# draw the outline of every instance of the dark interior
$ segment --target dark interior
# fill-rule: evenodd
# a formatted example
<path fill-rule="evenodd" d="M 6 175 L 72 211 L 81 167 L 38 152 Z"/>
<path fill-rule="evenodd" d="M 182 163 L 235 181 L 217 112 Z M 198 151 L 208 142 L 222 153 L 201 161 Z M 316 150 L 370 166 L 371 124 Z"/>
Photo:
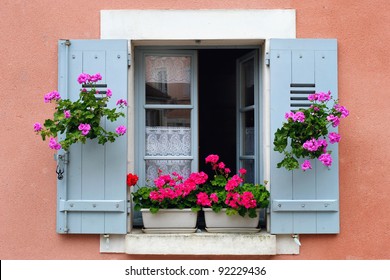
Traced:
<path fill-rule="evenodd" d="M 205 159 L 209 154 L 218 154 L 220 158 L 232 172 L 236 173 L 236 78 L 236 60 L 252 50 L 248 49 L 202 49 L 198 51 L 198 85 L 199 127 L 199 170 L 210 174 L 210 166 L 206 166 Z"/>

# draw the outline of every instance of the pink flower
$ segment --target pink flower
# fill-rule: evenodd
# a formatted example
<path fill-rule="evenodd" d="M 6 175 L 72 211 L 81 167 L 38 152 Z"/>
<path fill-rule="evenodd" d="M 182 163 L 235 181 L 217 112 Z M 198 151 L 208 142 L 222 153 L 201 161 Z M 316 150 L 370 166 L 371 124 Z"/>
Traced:
<path fill-rule="evenodd" d="M 334 107 L 335 110 L 339 112 L 341 112 L 341 118 L 346 118 L 349 114 L 349 110 L 345 107 L 338 104 L 337 103 Z"/>
<path fill-rule="evenodd" d="M 49 146 L 50 148 L 55 150 L 59 150 L 61 149 L 61 145 L 57 142 L 55 138 L 51 137 L 49 141 Z"/>
<path fill-rule="evenodd" d="M 187 180 L 190 180 L 194 182 L 195 184 L 200 185 L 198 184 L 203 184 L 207 181 L 208 177 L 208 175 L 207 174 L 203 172 L 198 172 L 200 173 L 191 173 L 189 179 Z"/>
<path fill-rule="evenodd" d="M 86 73 L 81 73 L 78 78 L 77 80 L 79 84 L 82 84 L 87 82 L 90 81 L 90 75 Z"/>
<path fill-rule="evenodd" d="M 330 94 L 331 94 L 329 90 L 328 93 L 326 93 L 322 92 L 318 93 L 318 100 L 321 102 L 329 101 L 330 99 Z"/>
<path fill-rule="evenodd" d="M 126 127 L 122 125 L 120 127 L 119 125 L 116 129 L 116 133 L 120 135 L 124 135 L 126 132 Z"/>
<path fill-rule="evenodd" d="M 112 95 L 112 93 L 111 89 L 107 89 L 106 94 L 106 96 L 110 98 Z"/>
<path fill-rule="evenodd" d="M 318 95 L 315 93 L 313 94 L 308 95 L 308 99 L 309 101 L 313 101 L 318 100 Z"/>
<path fill-rule="evenodd" d="M 308 98 L 309 101 L 315 101 L 317 100 L 321 102 L 325 102 L 330 100 L 331 99 L 330 94 L 331 96 L 331 92 L 329 90 L 328 93 L 320 92 L 312 94 L 309 95 Z"/>
<path fill-rule="evenodd" d="M 210 196 L 210 198 L 214 203 L 218 203 L 218 199 L 219 201 L 217 194 L 216 193 L 212 193 Z"/>
<path fill-rule="evenodd" d="M 312 169 L 311 164 L 309 160 L 305 160 L 301 166 L 302 170 L 305 171 L 308 169 Z"/>
<path fill-rule="evenodd" d="M 127 106 L 128 105 L 126 100 L 122 99 L 119 99 L 116 103 L 116 105 L 123 106 Z"/>
<path fill-rule="evenodd" d="M 225 174 L 229 174 L 231 172 L 230 168 L 225 168 L 224 170 Z"/>
<path fill-rule="evenodd" d="M 247 170 L 243 168 L 241 168 L 240 170 L 239 168 L 239 172 L 241 175 L 245 175 L 247 172 Z"/>
<path fill-rule="evenodd" d="M 230 179 L 229 179 L 225 187 L 225 190 L 230 191 L 234 190 L 237 186 L 243 182 L 243 180 L 240 176 L 236 175 L 235 175 Z"/>
<path fill-rule="evenodd" d="M 229 192 L 226 197 L 225 204 L 231 207 L 232 208 L 237 208 L 239 207 L 238 202 L 240 198 L 240 194 L 236 193 L 233 193 Z"/>
<path fill-rule="evenodd" d="M 334 132 L 330 132 L 332 133 L 328 133 L 330 134 L 328 135 L 330 143 L 333 144 L 340 141 L 341 137 L 340 134 Z"/>
<path fill-rule="evenodd" d="M 337 127 L 339 125 L 340 121 L 338 117 L 333 115 L 334 114 L 332 114 L 328 116 L 327 119 L 330 122 L 332 122 L 332 126 L 335 127 Z"/>
<path fill-rule="evenodd" d="M 303 148 L 311 152 L 317 151 L 320 146 L 316 139 L 312 138 L 311 140 L 307 140 L 303 145 Z"/>
<path fill-rule="evenodd" d="M 298 111 L 298 113 L 297 111 L 293 117 L 294 122 L 301 122 L 301 123 L 305 121 L 305 116 L 303 112 Z"/>
<path fill-rule="evenodd" d="M 96 82 L 102 80 L 102 77 L 100 73 L 96 73 L 96 74 L 89 77 L 88 81 L 92 82 Z"/>
<path fill-rule="evenodd" d="M 70 110 L 64 110 L 64 117 L 66 118 L 70 118 L 71 117 Z"/>
<path fill-rule="evenodd" d="M 217 155 L 210 154 L 210 155 L 206 157 L 205 161 L 207 162 L 205 163 L 209 163 L 216 164 L 218 162 L 219 158 L 219 156 Z"/>
<path fill-rule="evenodd" d="M 256 208 L 257 204 L 253 194 L 254 193 L 246 191 L 241 195 L 240 195 L 238 203 L 248 209 L 249 208 Z"/>
<path fill-rule="evenodd" d="M 207 194 L 208 193 L 202 192 L 201 192 L 197 194 L 197 204 L 203 206 L 207 206 L 211 207 L 211 202 Z"/>
<path fill-rule="evenodd" d="M 291 112 L 286 113 L 285 115 L 285 119 L 290 120 L 288 119 L 292 119 L 295 122 L 304 122 L 305 120 L 305 116 L 303 112 L 299 111 L 295 113 L 290 111 Z"/>
<path fill-rule="evenodd" d="M 78 127 L 78 129 L 82 132 L 82 136 L 83 134 L 84 136 L 88 134 L 91 128 L 92 127 L 88 124 L 80 124 Z"/>
<path fill-rule="evenodd" d="M 286 113 L 285 115 L 285 119 L 287 119 L 287 120 L 291 118 L 292 119 L 293 118 L 295 114 L 294 113 L 290 111 L 291 112 Z"/>
<path fill-rule="evenodd" d="M 332 162 L 332 158 L 330 154 L 326 153 L 325 153 L 321 155 L 320 155 L 318 159 L 324 164 L 322 165 L 329 166 L 327 167 L 331 166 Z"/>
<path fill-rule="evenodd" d="M 155 185 L 159 188 L 162 188 L 165 184 L 165 180 L 160 177 L 154 180 Z"/>
<path fill-rule="evenodd" d="M 42 125 L 38 122 L 34 124 L 34 131 L 38 132 L 42 130 Z"/>
<path fill-rule="evenodd" d="M 61 99 L 60 95 L 57 91 L 53 91 L 49 93 L 47 93 L 44 97 L 44 102 L 47 103 L 51 102 L 51 100 L 56 100 L 56 101 L 60 99 Z"/>
<path fill-rule="evenodd" d="M 222 162 L 221 161 L 218 165 L 219 170 L 220 169 L 224 169 L 225 168 L 225 164 Z"/>
<path fill-rule="evenodd" d="M 323 147 L 323 151 L 325 152 L 328 145 L 327 141 L 324 139 L 321 139 L 317 140 L 317 143 L 320 148 L 322 146 Z"/>
<path fill-rule="evenodd" d="M 149 196 L 151 200 L 153 200 L 157 201 L 162 202 L 163 198 L 164 199 L 162 195 L 158 192 L 157 191 L 154 191 L 150 192 Z"/>

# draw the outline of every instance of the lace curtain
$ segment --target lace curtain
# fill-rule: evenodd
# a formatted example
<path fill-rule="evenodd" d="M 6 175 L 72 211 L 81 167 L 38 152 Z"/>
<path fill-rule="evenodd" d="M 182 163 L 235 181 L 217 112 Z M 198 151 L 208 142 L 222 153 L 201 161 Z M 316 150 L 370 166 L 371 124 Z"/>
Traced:
<path fill-rule="evenodd" d="M 146 127 L 146 156 L 191 156 L 191 130 L 187 127 Z M 159 159 L 157 160 L 146 160 L 146 180 L 148 185 L 153 185 L 153 181 L 158 175 L 158 169 L 162 170 L 163 174 L 175 172 L 179 173 L 185 178 L 189 177 L 191 170 L 191 160 L 169 160 Z"/>

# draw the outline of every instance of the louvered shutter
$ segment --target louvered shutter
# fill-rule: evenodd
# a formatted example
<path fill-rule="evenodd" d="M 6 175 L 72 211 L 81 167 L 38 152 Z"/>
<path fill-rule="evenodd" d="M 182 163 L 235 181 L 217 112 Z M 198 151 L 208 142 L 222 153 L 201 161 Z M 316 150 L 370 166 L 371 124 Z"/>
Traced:
<path fill-rule="evenodd" d="M 126 134 L 112 143 L 108 142 L 104 145 L 97 144 L 97 140 L 87 140 L 87 144 L 73 144 L 66 155 L 62 150 L 57 153 L 57 161 L 59 166 L 64 168 L 64 178 L 57 181 L 57 233 L 113 234 L 123 234 L 127 232 L 127 201 L 126 178 L 127 150 L 127 138 Z M 59 91 L 62 97 L 74 100 L 78 98 L 81 85 L 77 83 L 77 78 L 81 72 L 92 74 L 101 73 L 103 80 L 98 83 L 102 91 L 108 88 L 112 90 L 112 97 L 107 105 L 110 109 L 115 107 L 118 99 L 127 99 L 127 40 L 61 40 L 58 45 L 59 51 Z M 127 110 L 124 109 L 126 116 L 113 123 L 102 119 L 107 130 L 114 131 L 117 126 L 122 125 L 127 126 Z"/>
<path fill-rule="evenodd" d="M 312 161 L 313 169 L 303 172 L 301 170 L 291 171 L 276 167 L 277 163 L 281 161 L 283 155 L 271 149 L 271 171 L 270 176 L 271 198 L 271 233 L 278 234 L 325 233 L 339 233 L 338 150 L 337 145 L 331 145 L 333 161 L 331 169 L 323 166 L 318 160 Z M 331 90 L 333 98 L 337 99 L 337 41 L 333 39 L 270 39 L 270 63 L 271 81 L 270 85 L 271 93 L 270 99 L 271 113 L 271 143 L 273 143 L 274 134 L 284 120 L 284 114 L 289 111 L 308 106 L 307 96 L 311 93 Z"/>

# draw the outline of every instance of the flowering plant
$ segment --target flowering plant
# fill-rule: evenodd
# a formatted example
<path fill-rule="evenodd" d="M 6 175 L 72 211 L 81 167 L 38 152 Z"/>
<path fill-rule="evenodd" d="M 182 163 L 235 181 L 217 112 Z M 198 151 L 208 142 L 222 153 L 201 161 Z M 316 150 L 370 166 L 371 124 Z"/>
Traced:
<path fill-rule="evenodd" d="M 197 186 L 206 182 L 209 177 L 204 172 L 194 173 L 190 174 L 189 178 L 184 180 L 182 176 L 175 172 L 171 174 L 162 174 L 159 169 L 159 177 L 154 180 L 155 187 L 148 187 L 146 186 L 138 188 L 138 190 L 132 193 L 135 205 L 134 209 L 139 210 L 143 208 L 148 208 L 151 213 L 157 213 L 161 209 L 168 209 L 177 208 L 179 209 L 190 208 L 195 212 L 201 209 L 199 205 L 197 205 L 196 200 Z"/>
<path fill-rule="evenodd" d="M 110 109 L 106 107 L 109 100 L 112 96 L 112 91 L 109 89 L 103 92 L 99 92 L 96 88 L 96 82 L 100 81 L 102 77 L 99 73 L 92 75 L 81 73 L 78 78 L 78 83 L 84 87 L 80 90 L 79 99 L 75 101 L 71 101 L 67 99 L 61 99 L 60 94 L 56 91 L 52 91 L 44 96 L 44 102 L 47 103 L 54 101 L 56 105 L 56 110 L 52 119 L 46 119 L 43 125 L 38 122 L 34 124 L 34 131 L 41 136 L 44 141 L 49 136 L 49 147 L 55 150 L 63 149 L 67 151 L 71 145 L 77 142 L 85 143 L 87 138 L 92 139 L 97 138 L 99 144 L 104 144 L 109 141 L 114 142 L 117 137 L 126 133 L 126 127 L 121 125 L 117 127 L 115 132 L 107 131 L 100 124 L 102 117 L 107 117 L 107 120 L 114 122 L 120 117 L 126 116 L 123 112 L 117 112 L 116 108 Z M 126 100 L 119 99 L 116 104 L 120 108 L 124 108 L 127 104 Z M 59 133 L 65 135 L 64 139 L 58 142 L 56 139 Z M 86 87 L 90 88 L 89 92 Z"/>
<path fill-rule="evenodd" d="M 240 169 L 238 174 L 229 177 L 231 170 L 225 166 L 224 162 L 219 162 L 219 156 L 212 154 L 206 157 L 206 163 L 210 163 L 215 174 L 210 183 L 203 185 L 197 195 L 197 204 L 204 207 L 211 207 L 214 212 L 219 212 L 222 208 L 226 208 L 226 213 L 228 216 L 238 214 L 244 217 L 248 212 L 248 216 L 252 218 L 257 217 L 256 208 L 266 208 L 269 203 L 269 192 L 264 185 L 249 183 L 245 183 L 244 178 L 247 171 L 243 168 Z"/>
<path fill-rule="evenodd" d="M 341 119 L 349 116 L 349 111 L 343 106 L 334 101 L 334 105 L 328 109 L 328 102 L 333 99 L 330 91 L 327 93 L 321 92 L 312 94 L 308 96 L 308 100 L 312 103 L 310 107 L 306 109 L 301 109 L 295 112 L 289 112 L 285 114 L 286 122 L 275 132 L 274 145 L 274 150 L 284 154 L 283 160 L 277 164 L 277 168 L 284 167 L 288 170 L 299 169 L 298 158 L 306 158 L 301 166 L 301 170 L 305 171 L 312 168 L 310 160 L 317 158 L 325 166 L 330 167 L 332 163 L 331 150 L 328 150 L 328 139 L 330 144 L 338 143 L 341 138 L 340 134 L 333 132 L 329 132 L 330 126 L 335 127 L 339 125 Z"/>

